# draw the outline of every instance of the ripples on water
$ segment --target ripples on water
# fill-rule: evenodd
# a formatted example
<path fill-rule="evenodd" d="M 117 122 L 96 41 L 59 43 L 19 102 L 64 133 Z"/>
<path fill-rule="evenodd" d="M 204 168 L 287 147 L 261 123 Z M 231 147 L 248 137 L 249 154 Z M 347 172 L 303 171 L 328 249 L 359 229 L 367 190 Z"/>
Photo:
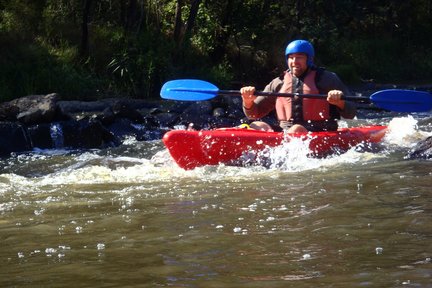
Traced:
<path fill-rule="evenodd" d="M 357 120 L 354 124 L 389 124 L 390 130 L 383 143 L 374 147 L 356 147 L 344 154 L 323 159 L 308 158 L 304 144 L 293 142 L 265 152 L 266 166 L 234 167 L 223 166 L 203 167 L 190 171 L 180 170 L 170 158 L 160 141 L 150 142 L 127 141 L 120 147 L 100 151 L 35 151 L 10 157 L 0 162 L 0 286 L 9 287 L 82 287 L 86 286 L 109 287 L 366 287 L 431 287 L 432 270 L 431 257 L 432 206 L 430 187 L 432 172 L 430 161 L 404 160 L 405 151 L 432 132 L 430 118 L 409 116 L 391 119 Z"/>

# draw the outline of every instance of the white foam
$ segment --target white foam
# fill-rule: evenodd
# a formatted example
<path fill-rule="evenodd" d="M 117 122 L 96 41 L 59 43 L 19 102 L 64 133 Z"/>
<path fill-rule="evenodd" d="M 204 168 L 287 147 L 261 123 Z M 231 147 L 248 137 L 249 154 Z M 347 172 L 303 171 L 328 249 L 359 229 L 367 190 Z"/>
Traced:
<path fill-rule="evenodd" d="M 384 143 L 391 146 L 402 147 L 409 148 L 413 146 L 419 141 L 432 134 L 424 131 L 419 130 L 418 121 L 413 116 L 409 115 L 405 117 L 399 117 L 391 119 L 388 125 L 388 131 L 385 136 L 383 140 Z"/>
<path fill-rule="evenodd" d="M 234 181 L 238 179 L 250 178 L 251 172 L 258 177 L 277 178 L 286 173 L 295 173 L 315 169 L 325 170 L 335 166 L 353 163 L 364 163 L 385 157 L 386 153 L 374 152 L 365 152 L 355 146 L 345 153 L 324 158 L 314 158 L 309 156 L 309 142 L 294 138 L 277 147 L 268 148 L 258 153 L 251 153 L 243 157 L 250 157 L 250 162 L 244 161 L 250 166 L 240 167 L 221 165 L 199 167 L 193 170 L 186 171 L 178 167 L 174 162 L 166 149 L 156 146 L 156 150 L 150 160 L 139 157 L 103 155 L 99 155 L 92 151 L 66 157 L 74 157 L 70 164 L 66 160 L 60 170 L 37 177 L 27 177 L 14 174 L 1 174 L 0 183 L 0 195 L 14 190 L 14 197 L 20 197 L 21 193 L 25 194 L 40 191 L 45 192 L 56 191 L 65 185 L 107 184 L 107 189 L 114 192 L 123 193 L 128 193 L 137 188 L 146 191 L 147 187 L 155 187 L 151 183 L 171 185 L 191 180 L 198 181 L 217 181 L 223 179 Z M 416 120 L 411 116 L 391 119 L 388 125 L 389 129 L 382 146 L 409 147 L 425 137 L 428 133 L 418 129 Z M 43 156 L 35 154 L 35 161 L 44 161 Z M 30 163 L 32 156 L 26 155 L 22 161 Z M 0 205 L 0 210 L 7 210 L 11 208 L 6 205 Z M 120 185 L 117 192 L 114 184 L 123 184 L 128 183 L 127 187 Z M 56 202 L 56 199 L 43 198 L 48 202 Z M 145 148 L 144 153 L 148 153 L 149 149 Z M 39 210 L 35 213 L 43 212 Z"/>

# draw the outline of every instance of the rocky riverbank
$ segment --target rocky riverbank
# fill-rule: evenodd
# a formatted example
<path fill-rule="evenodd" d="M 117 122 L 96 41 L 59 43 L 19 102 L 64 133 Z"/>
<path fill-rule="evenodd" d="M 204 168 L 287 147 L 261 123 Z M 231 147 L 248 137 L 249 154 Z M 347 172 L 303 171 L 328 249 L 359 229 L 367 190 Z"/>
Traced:
<path fill-rule="evenodd" d="M 0 155 L 6 156 L 13 152 L 25 152 L 36 148 L 43 149 L 65 148 L 70 149 L 82 149 L 103 148 L 120 145 L 127 137 L 133 137 L 140 141 L 144 141 L 160 139 L 167 130 L 186 126 L 190 123 L 194 123 L 196 129 L 232 126 L 239 124 L 239 120 L 244 116 L 240 108 L 241 103 L 239 98 L 226 99 L 222 98 L 217 101 L 189 102 L 171 101 L 149 101 L 133 99 L 107 99 L 89 102 L 79 101 L 61 101 L 59 95 L 54 94 L 46 95 L 31 95 L 0 104 Z"/>
<path fill-rule="evenodd" d="M 239 125 L 244 117 L 241 107 L 241 97 L 218 97 L 211 101 L 192 102 L 170 101 L 154 101 L 118 98 L 87 102 L 81 101 L 62 101 L 57 93 L 46 95 L 31 95 L 0 104 L 0 156 L 8 156 L 12 153 L 17 153 L 39 149 L 99 149 L 118 146 L 126 139 L 132 137 L 140 141 L 147 141 L 161 139 L 164 133 L 171 129 L 185 128 L 192 122 L 195 129 L 206 129 Z M 424 143 L 419 143 L 418 148 L 409 152 L 408 158 L 432 158 L 432 139 L 425 139 Z M 367 104 L 359 104 L 361 108 L 374 108 Z"/>

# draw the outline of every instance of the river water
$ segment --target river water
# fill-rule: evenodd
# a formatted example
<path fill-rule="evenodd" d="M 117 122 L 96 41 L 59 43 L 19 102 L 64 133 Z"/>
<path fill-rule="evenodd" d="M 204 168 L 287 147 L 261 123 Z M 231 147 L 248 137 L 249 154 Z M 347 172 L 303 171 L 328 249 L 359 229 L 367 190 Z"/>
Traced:
<path fill-rule="evenodd" d="M 139 142 L 129 139 L 121 147 L 91 151 L 34 151 L 2 159 L 0 165 L 0 287 L 306 287 L 432 287 L 432 162 L 428 160 L 407 160 L 403 157 L 414 144 L 432 133 L 432 120 L 428 115 L 403 116 L 341 121 L 341 125 L 382 124 L 389 125 L 390 130 L 382 144 L 366 149 L 355 148 L 344 154 L 324 159 L 307 158 L 303 148 L 287 145 L 273 151 L 277 165 L 242 167 L 203 167 L 190 171 L 180 170 L 170 158 L 161 141 Z"/>

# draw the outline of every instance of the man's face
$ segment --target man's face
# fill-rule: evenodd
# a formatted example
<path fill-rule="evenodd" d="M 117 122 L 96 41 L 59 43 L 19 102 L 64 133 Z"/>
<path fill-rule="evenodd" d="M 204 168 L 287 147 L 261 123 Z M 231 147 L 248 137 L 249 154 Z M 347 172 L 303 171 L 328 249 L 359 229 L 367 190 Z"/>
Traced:
<path fill-rule="evenodd" d="M 308 68 L 307 61 L 307 55 L 303 53 L 294 53 L 288 55 L 288 66 L 289 68 L 292 72 L 294 76 L 298 77 L 302 75 L 307 69 Z"/>

